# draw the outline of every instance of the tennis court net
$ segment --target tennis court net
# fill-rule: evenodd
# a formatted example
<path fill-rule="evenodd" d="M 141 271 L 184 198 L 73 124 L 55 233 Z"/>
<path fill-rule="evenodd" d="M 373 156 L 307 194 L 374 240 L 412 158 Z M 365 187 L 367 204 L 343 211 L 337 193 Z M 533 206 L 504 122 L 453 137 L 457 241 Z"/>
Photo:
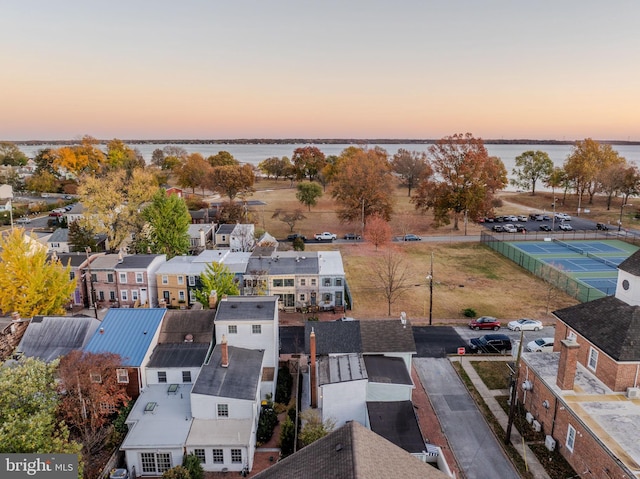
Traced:
<path fill-rule="evenodd" d="M 585 255 L 585 251 L 582 249 L 574 245 L 562 241 L 554 238 L 553 241 L 554 242 L 573 251 L 578 253 L 582 255 Z"/>
<path fill-rule="evenodd" d="M 612 268 L 618 269 L 618 264 L 616 263 L 601 257 L 595 255 L 591 253 L 587 252 L 586 256 L 602 263 Z"/>

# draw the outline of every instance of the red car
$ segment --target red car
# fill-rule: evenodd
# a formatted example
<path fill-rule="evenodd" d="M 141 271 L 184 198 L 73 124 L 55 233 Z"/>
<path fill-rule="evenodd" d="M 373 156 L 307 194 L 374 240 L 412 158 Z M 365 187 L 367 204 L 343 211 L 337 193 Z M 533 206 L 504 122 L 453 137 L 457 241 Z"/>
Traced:
<path fill-rule="evenodd" d="M 499 330 L 501 326 L 499 321 L 495 317 L 483 316 L 478 318 L 474 319 L 469 322 L 469 328 L 476 330 L 484 329 Z"/>

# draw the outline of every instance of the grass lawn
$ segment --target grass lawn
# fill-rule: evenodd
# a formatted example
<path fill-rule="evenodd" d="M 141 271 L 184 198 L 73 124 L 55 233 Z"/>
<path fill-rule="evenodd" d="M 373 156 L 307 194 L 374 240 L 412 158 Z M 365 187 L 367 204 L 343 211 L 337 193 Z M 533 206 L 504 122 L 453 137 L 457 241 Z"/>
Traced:
<path fill-rule="evenodd" d="M 491 390 L 509 389 L 509 379 L 511 371 L 506 362 L 500 361 L 471 361 L 470 363 L 487 387 Z"/>

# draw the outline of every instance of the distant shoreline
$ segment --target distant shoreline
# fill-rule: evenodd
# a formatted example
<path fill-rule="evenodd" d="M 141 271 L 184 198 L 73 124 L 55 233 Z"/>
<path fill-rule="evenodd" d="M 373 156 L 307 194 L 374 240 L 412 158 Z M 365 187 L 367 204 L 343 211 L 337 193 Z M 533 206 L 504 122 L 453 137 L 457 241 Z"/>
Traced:
<path fill-rule="evenodd" d="M 156 144 L 160 145 L 175 144 L 234 144 L 239 145 L 244 144 L 263 145 L 276 144 L 308 144 L 312 145 L 331 144 L 351 144 L 355 145 L 382 144 L 435 144 L 441 139 L 396 139 L 374 138 L 366 139 L 360 138 L 318 139 L 298 138 L 276 139 L 255 139 L 156 139 L 146 140 L 134 139 L 120 140 L 127 144 Z M 483 144 L 500 145 L 574 145 L 577 140 L 548 140 L 514 139 L 509 140 L 501 139 L 485 139 Z M 19 141 L 5 140 L 17 145 L 35 146 L 40 145 L 74 145 L 82 143 L 80 139 L 72 140 L 23 140 Z M 600 144 L 621 145 L 640 145 L 640 141 L 608 140 L 597 140 Z M 98 144 L 106 144 L 112 140 L 97 139 Z"/>

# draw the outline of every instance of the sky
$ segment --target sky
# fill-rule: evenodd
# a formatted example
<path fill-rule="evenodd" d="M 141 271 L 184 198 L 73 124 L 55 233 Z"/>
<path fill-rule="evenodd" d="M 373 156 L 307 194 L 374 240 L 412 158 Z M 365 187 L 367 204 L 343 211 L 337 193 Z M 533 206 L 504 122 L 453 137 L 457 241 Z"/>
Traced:
<path fill-rule="evenodd" d="M 322 0 L 194 0 L 172 1 L 0 0 L 0 140 L 64 140 L 89 135 L 101 139 L 372 138 L 434 139 L 466 131 L 485 139 L 573 140 L 578 139 L 640 140 L 640 1 L 563 0 L 522 2 L 514 0 Z"/>

